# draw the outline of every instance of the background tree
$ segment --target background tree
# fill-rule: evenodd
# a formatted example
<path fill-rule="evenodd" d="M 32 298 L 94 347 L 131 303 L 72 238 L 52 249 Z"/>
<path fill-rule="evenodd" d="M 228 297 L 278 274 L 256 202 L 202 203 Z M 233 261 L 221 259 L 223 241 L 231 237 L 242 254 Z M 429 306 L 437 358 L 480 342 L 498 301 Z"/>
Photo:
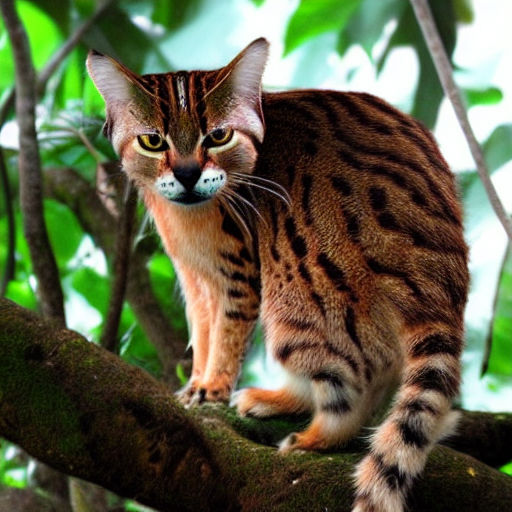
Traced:
<path fill-rule="evenodd" d="M 0 265 L 2 294 L 25 307 L 65 322 L 92 340 L 120 353 L 122 358 L 145 369 L 175 389 L 185 380 L 189 362 L 185 359 L 186 331 L 182 308 L 174 289 L 175 274 L 153 231 L 120 172 L 108 142 L 100 135 L 104 105 L 84 71 L 85 56 L 90 46 L 116 57 L 137 72 L 164 71 L 185 67 L 214 67 L 228 61 L 250 38 L 240 38 L 240 43 L 225 44 L 226 36 L 271 15 L 281 21 L 282 31 L 260 26 L 254 34 L 270 36 L 275 49 L 266 77 L 274 77 L 269 86 L 305 86 L 360 87 L 361 69 L 373 69 L 376 77 L 384 77 L 399 48 L 407 48 L 417 59 L 418 77 L 398 102 L 392 89 L 389 99 L 439 131 L 438 113 L 444 96 L 410 4 L 405 0 L 283 1 L 279 11 L 271 1 L 105 1 L 22 1 L 1 3 L 6 21 L 18 12 L 29 39 L 28 46 L 19 31 L 8 36 L 6 23 L 1 24 L 0 51 L 1 132 Z M 473 281 L 478 292 L 485 288 L 489 319 L 477 322 L 468 314 L 465 388 L 461 400 L 463 405 L 475 403 L 474 397 L 492 388 L 491 398 L 510 396 L 512 369 L 512 258 L 509 242 L 502 236 L 488 265 L 473 266 Z M 33 494 L 51 474 L 39 468 L 34 479 L 28 457 L 15 446 L 3 441 L 0 447 L 0 488 L 4 485 L 4 499 L 14 500 L 21 511 L 21 500 L 38 500 L 39 506 L 70 508 L 70 497 L 61 479 L 52 477 L 52 497 L 49 501 Z M 497 223 L 475 169 L 458 173 L 466 207 L 468 241 L 475 241 L 479 232 L 492 231 Z M 486 162 L 502 193 L 512 180 L 512 125 L 496 124 L 482 142 Z M 466 102 L 474 110 L 510 105 L 511 91 L 502 91 L 480 69 L 457 69 Z M 447 53 L 452 56 L 465 23 L 476 23 L 470 1 L 430 1 Z M 72 485 L 71 501 L 76 509 L 87 499 L 95 499 L 93 510 L 121 507 L 136 508 L 135 503 L 110 502 L 100 493 Z M 261 341 L 257 338 L 241 381 L 246 384 L 262 378 Z M 235 422 L 237 427 L 252 432 L 252 438 L 269 443 L 275 438 L 267 432 L 282 425 L 265 428 Z M 505 457 L 491 463 L 511 473 L 507 452 L 502 450 Z M 486 377 L 477 384 L 474 368 L 478 365 Z M 21 136 L 19 144 L 14 122 L 16 114 Z M 337 66 L 343 70 L 331 76 L 326 72 Z M 390 89 L 372 90 L 384 98 Z M 7 368 L 5 377 L 13 378 L 13 367 Z M 201 411 L 211 422 L 213 411 Z M 287 76 L 274 70 L 278 67 L 288 70 Z M 480 452 L 477 457 L 489 463 L 490 459 Z M 477 310 L 474 297 L 468 311 Z M 0 427 L 6 411 L 0 407 Z M 33 132 L 34 119 L 37 127 L 37 142 Z M 16 87 L 16 113 L 14 107 L 14 83 Z M 44 228 L 48 231 L 49 244 L 45 241 Z M 510 499 L 510 494 L 502 493 L 502 500 Z M 125 494 L 124 487 L 111 487 Z"/>

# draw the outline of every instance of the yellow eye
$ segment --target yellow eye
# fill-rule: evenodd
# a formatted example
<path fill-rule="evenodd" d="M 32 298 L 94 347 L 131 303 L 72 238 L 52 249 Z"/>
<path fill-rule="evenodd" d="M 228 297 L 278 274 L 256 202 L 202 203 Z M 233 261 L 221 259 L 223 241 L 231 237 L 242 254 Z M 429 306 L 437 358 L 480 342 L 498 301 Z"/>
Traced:
<path fill-rule="evenodd" d="M 212 147 L 225 145 L 232 139 L 233 135 L 233 130 L 230 128 L 217 128 L 211 132 L 207 135 L 203 142 L 203 146 L 207 148 Z"/>
<path fill-rule="evenodd" d="M 159 151 L 164 151 L 169 148 L 167 143 L 160 135 L 155 133 L 149 134 L 144 134 L 137 137 L 139 145 L 144 149 L 148 151 L 158 152 Z"/>

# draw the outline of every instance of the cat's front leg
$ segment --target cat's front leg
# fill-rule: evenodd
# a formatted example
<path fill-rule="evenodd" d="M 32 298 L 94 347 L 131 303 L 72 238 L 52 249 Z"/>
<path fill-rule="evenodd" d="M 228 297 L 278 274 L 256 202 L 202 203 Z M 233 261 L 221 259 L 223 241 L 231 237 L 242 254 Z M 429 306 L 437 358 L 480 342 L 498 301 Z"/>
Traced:
<path fill-rule="evenodd" d="M 193 366 L 190 382 L 178 393 L 178 397 L 183 404 L 189 406 L 208 401 L 228 401 L 237 379 L 247 342 L 258 316 L 259 308 L 259 293 L 254 278 L 250 277 L 252 273 L 246 276 L 238 270 L 230 271 L 226 264 L 220 279 L 210 279 L 204 275 L 200 276 L 191 271 L 180 269 L 180 278 L 185 296 L 187 316 L 191 336 L 190 341 L 193 351 Z"/>
<path fill-rule="evenodd" d="M 217 306 L 214 302 L 215 298 L 210 292 L 204 281 L 192 270 L 182 265 L 175 264 L 180 280 L 182 291 L 185 298 L 185 309 L 189 332 L 189 345 L 193 350 L 192 371 L 188 383 L 175 394 L 183 405 L 191 405 L 198 393 L 199 386 L 204 374 L 208 357 L 210 342 L 210 335 Z"/>

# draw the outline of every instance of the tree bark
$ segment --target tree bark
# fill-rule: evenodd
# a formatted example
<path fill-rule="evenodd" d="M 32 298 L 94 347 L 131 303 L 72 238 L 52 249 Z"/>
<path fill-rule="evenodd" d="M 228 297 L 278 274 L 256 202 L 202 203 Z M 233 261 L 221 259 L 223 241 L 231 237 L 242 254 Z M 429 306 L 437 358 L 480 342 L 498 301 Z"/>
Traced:
<path fill-rule="evenodd" d="M 270 445 L 298 425 L 283 419 L 266 420 L 241 419 L 228 407 L 207 405 L 187 411 L 176 403 L 169 389 L 138 368 L 130 366 L 117 357 L 74 332 L 64 329 L 4 299 L 0 299 L 0 435 L 21 446 L 33 456 L 64 472 L 99 484 L 123 496 L 130 497 L 160 510 L 243 511 L 308 511 L 313 510 L 350 511 L 352 497 L 352 473 L 354 465 L 365 453 L 360 440 L 352 443 L 339 452 L 281 455 Z M 410 501 L 411 509 L 417 512 L 456 511 L 490 512 L 507 510 L 512 500 L 512 479 L 471 456 L 439 445 L 431 454 L 424 474 L 415 485 Z M 452 444 L 497 465 L 511 458 L 512 414 L 463 413 L 459 436 L 451 440 Z"/>

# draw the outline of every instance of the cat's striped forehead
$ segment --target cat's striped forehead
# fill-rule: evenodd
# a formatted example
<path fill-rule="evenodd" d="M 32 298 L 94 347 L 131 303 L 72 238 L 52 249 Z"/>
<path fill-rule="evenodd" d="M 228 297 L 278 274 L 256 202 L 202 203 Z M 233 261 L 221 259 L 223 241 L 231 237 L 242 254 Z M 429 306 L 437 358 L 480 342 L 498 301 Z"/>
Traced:
<path fill-rule="evenodd" d="M 141 77 L 141 85 L 152 98 L 155 106 L 156 122 L 161 123 L 162 129 L 165 135 L 169 135 L 179 152 L 184 155 L 192 152 L 196 145 L 199 138 L 207 133 L 207 123 L 205 95 L 215 84 L 217 72 L 191 71 L 180 71 L 175 73 L 148 74 Z"/>

